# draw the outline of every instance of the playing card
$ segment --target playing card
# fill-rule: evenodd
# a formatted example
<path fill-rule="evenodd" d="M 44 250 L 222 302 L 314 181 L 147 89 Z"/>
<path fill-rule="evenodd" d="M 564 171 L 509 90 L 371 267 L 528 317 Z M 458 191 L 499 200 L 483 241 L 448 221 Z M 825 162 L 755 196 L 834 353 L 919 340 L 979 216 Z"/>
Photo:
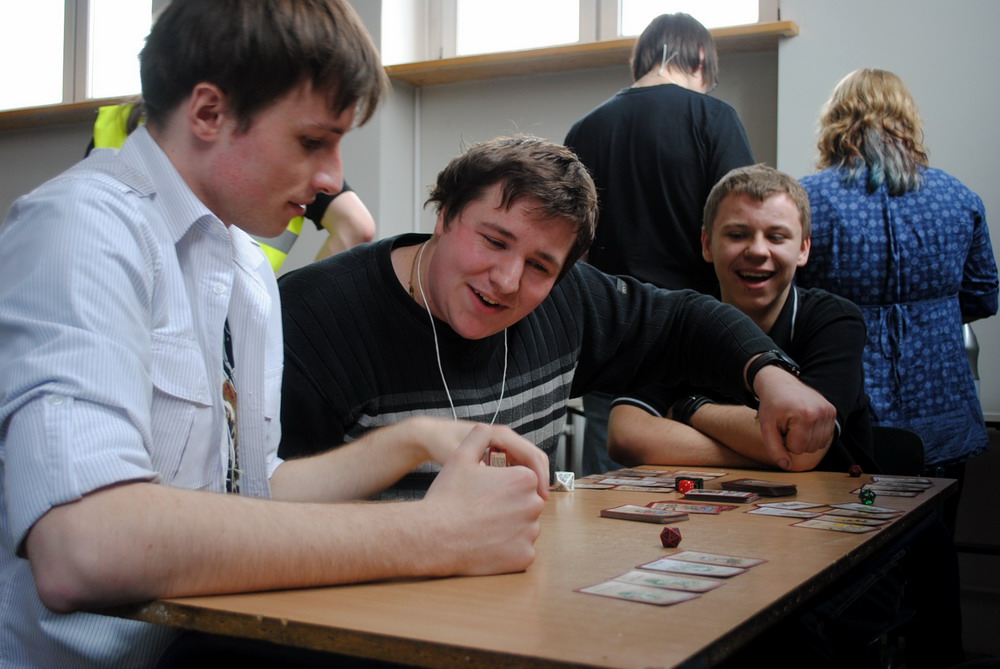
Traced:
<path fill-rule="evenodd" d="M 577 590 L 579 592 L 661 606 L 671 605 L 698 597 L 697 593 L 665 589 L 610 580 L 602 583 Z"/>
<path fill-rule="evenodd" d="M 674 500 L 670 501 L 662 501 L 652 502 L 646 505 L 650 508 L 678 511 L 689 513 L 718 515 L 722 511 L 726 511 L 738 508 L 737 505 L 711 504 L 692 502 L 688 502 L 680 500 Z"/>
<path fill-rule="evenodd" d="M 798 500 L 793 500 L 793 501 L 759 503 L 755 506 L 778 509 L 792 509 L 797 510 L 825 506 L 825 504 Z"/>
<path fill-rule="evenodd" d="M 694 489 L 684 494 L 685 499 L 700 501 L 716 501 L 742 503 L 747 503 L 759 499 L 759 495 L 755 493 L 747 491 L 724 490 L 708 489 Z"/>
<path fill-rule="evenodd" d="M 832 515 L 818 515 L 817 520 L 828 522 L 853 524 L 871 526 L 879 526 L 888 523 L 889 519 L 870 517 L 864 517 L 862 513 L 860 516 L 848 517 Z"/>
<path fill-rule="evenodd" d="M 850 533 L 864 533 L 876 530 L 876 527 L 854 524 L 847 522 L 836 522 L 824 521 L 816 519 L 811 519 L 796 523 L 792 526 L 836 531 Z"/>
<path fill-rule="evenodd" d="M 761 506 L 747 511 L 748 514 L 774 516 L 798 518 L 813 518 L 821 515 L 821 512 L 810 512 L 793 509 L 785 508 L 767 507 Z"/>
<path fill-rule="evenodd" d="M 830 504 L 832 508 L 860 511 L 866 513 L 879 513 L 883 514 L 887 513 L 896 514 L 904 513 L 901 510 L 864 504 L 855 502 L 856 503 L 836 504 Z"/>
<path fill-rule="evenodd" d="M 642 569 L 700 576 L 709 576 L 726 578 L 740 574 L 747 570 L 743 568 L 693 562 L 668 558 L 663 558 L 641 565 L 636 568 Z"/>
<path fill-rule="evenodd" d="M 688 550 L 684 550 L 669 556 L 671 559 L 708 564 L 722 565 L 731 567 L 748 568 L 767 562 L 763 559 L 735 556 Z"/>
<path fill-rule="evenodd" d="M 661 574 L 639 570 L 633 570 L 612 579 L 622 582 L 646 586 L 693 592 L 705 592 L 724 585 L 722 581 L 696 578 L 667 574 Z"/>

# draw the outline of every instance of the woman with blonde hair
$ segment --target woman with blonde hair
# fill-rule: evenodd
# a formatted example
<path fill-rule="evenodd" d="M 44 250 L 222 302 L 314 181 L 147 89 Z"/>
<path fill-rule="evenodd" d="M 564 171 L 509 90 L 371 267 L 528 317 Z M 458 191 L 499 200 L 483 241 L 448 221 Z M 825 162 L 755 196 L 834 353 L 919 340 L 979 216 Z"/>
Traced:
<path fill-rule="evenodd" d="M 810 197 L 813 221 L 811 259 L 797 274 L 799 285 L 823 288 L 854 301 L 862 310 L 869 330 L 863 364 L 875 424 L 905 428 L 918 434 L 924 440 L 926 472 L 960 478 L 967 460 L 989 448 L 984 420 L 963 342 L 962 324 L 997 313 L 998 280 L 982 200 L 953 176 L 929 166 L 920 116 L 911 94 L 898 76 L 882 69 L 858 69 L 839 81 L 820 118 L 819 172 L 800 180 Z"/>

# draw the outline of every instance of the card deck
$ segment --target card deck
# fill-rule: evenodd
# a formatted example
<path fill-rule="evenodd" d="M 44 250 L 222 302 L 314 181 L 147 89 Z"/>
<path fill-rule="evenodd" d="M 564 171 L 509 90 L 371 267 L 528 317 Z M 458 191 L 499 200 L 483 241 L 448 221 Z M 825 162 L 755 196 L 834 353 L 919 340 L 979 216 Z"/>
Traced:
<path fill-rule="evenodd" d="M 731 481 L 724 481 L 720 484 L 723 490 L 730 490 L 754 492 L 760 495 L 773 497 L 793 495 L 797 493 L 797 489 L 796 484 L 748 478 L 742 478 Z"/>
<path fill-rule="evenodd" d="M 661 510 L 637 505 L 628 504 L 601 510 L 600 517 L 664 524 L 683 521 L 688 519 L 687 513 L 676 511 Z"/>
<path fill-rule="evenodd" d="M 578 589 L 578 592 L 661 606 L 674 604 L 699 597 L 697 593 L 680 591 L 634 584 L 614 580 L 610 580 L 596 585 Z"/>

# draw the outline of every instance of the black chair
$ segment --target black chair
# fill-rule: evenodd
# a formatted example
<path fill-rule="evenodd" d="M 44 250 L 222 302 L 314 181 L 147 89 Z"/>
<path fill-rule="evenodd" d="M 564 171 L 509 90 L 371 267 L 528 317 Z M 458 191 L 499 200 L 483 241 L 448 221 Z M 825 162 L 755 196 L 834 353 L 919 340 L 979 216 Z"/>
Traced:
<path fill-rule="evenodd" d="M 901 428 L 881 426 L 872 426 L 872 436 L 874 459 L 882 472 L 889 475 L 920 476 L 924 475 L 924 447 L 921 437 L 914 432 Z"/>

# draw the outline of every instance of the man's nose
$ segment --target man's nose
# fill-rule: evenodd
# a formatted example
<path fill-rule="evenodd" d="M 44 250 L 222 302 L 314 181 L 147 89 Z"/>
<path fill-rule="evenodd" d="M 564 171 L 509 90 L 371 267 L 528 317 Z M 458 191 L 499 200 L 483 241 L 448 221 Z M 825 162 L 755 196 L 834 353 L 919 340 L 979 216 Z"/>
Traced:
<path fill-rule="evenodd" d="M 328 159 L 320 163 L 313 175 L 312 180 L 312 187 L 316 192 L 320 192 L 332 195 L 340 192 L 343 187 L 343 169 L 339 150 L 335 154 Z"/>
<path fill-rule="evenodd" d="M 518 258 L 511 257 L 501 262 L 498 262 L 491 274 L 491 280 L 499 291 L 505 294 L 509 294 L 517 291 L 523 271 L 524 262 Z"/>

